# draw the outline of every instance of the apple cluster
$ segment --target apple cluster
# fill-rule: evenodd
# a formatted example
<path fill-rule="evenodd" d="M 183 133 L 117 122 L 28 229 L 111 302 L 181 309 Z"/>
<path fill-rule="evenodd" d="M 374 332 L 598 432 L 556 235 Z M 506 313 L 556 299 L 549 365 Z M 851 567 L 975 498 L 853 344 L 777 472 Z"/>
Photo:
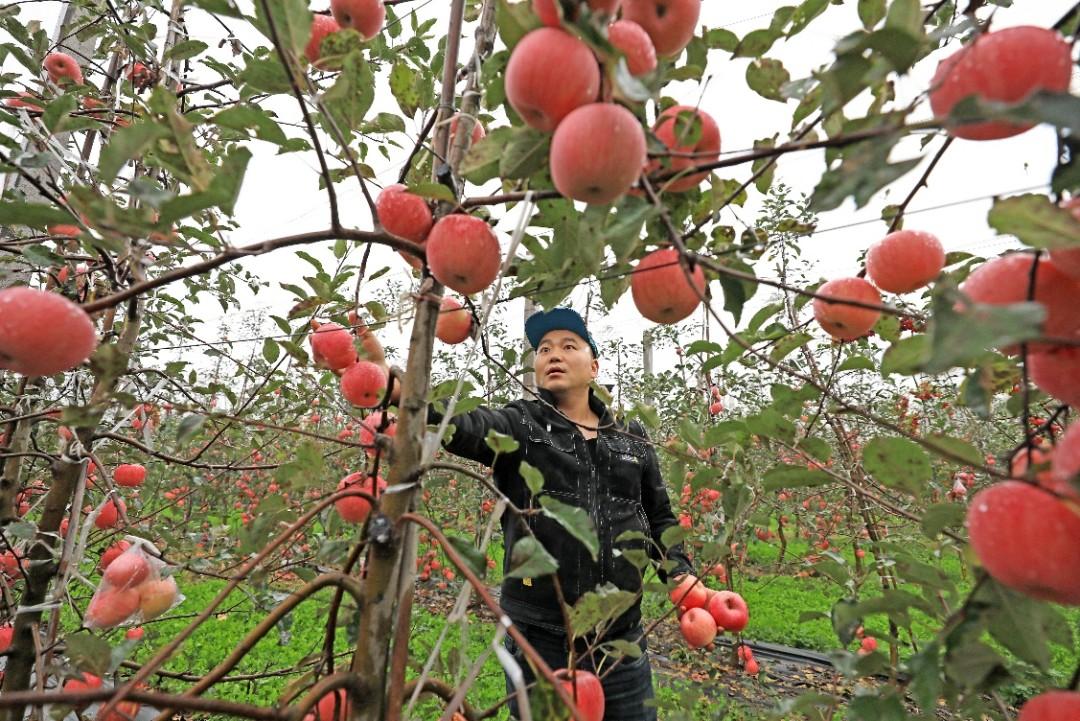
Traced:
<path fill-rule="evenodd" d="M 127 547 L 110 554 L 108 550 L 102 559 L 102 580 L 88 606 L 84 618 L 84 625 L 89 628 L 112 628 L 135 618 L 145 621 L 158 617 L 176 604 L 179 599 L 179 590 L 174 576 L 161 574 L 166 564 L 145 550 L 142 541 L 132 543 L 125 541 Z"/>
<path fill-rule="evenodd" d="M 747 604 L 740 594 L 730 591 L 719 591 L 706 587 L 703 581 L 692 575 L 686 575 L 669 594 L 670 601 L 677 605 L 681 632 L 690 648 L 710 647 L 718 634 L 723 632 L 740 633 L 747 627 L 750 618 Z"/>

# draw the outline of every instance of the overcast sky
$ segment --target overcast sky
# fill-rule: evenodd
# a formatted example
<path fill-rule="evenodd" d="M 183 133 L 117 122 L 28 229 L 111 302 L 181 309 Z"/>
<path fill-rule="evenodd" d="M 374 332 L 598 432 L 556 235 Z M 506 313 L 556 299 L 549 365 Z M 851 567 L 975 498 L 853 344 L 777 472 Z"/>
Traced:
<path fill-rule="evenodd" d="M 956 141 L 910 208 L 906 226 L 936 233 L 947 249 L 995 256 L 1012 243 L 995 235 L 985 222 L 989 199 L 923 212 L 913 211 L 990 195 L 1047 185 L 1054 162 L 1055 138 L 1051 128 L 1040 127 L 1014 138 L 989 142 Z M 318 190 L 319 173 L 313 154 L 274 155 L 274 147 L 256 140 L 237 212 L 239 229 L 228 238 L 237 245 L 328 226 L 326 194 Z M 685 104 L 699 103 L 720 124 L 723 152 L 749 149 L 756 139 L 788 131 L 794 105 L 765 100 L 747 88 L 744 77 L 748 60 L 730 60 L 725 52 L 712 51 L 705 88 L 693 81 L 669 84 L 664 92 Z M 851 201 L 819 217 L 820 232 L 802 241 L 804 257 L 812 260 L 819 277 L 831 278 L 857 273 L 859 253 L 884 234 L 886 225 L 878 220 L 883 206 L 901 201 L 922 172 L 922 165 L 857 211 Z M 807 76 L 812 69 L 828 60 L 836 40 L 860 26 L 854 1 L 831 7 L 793 40 L 778 42 L 767 55 L 782 60 L 794 79 Z M 279 282 L 293 282 L 311 269 L 286 250 L 241 262 L 243 266 L 271 283 L 271 290 L 251 299 L 243 292 L 244 303 L 283 315 L 291 303 L 291 294 L 276 289 Z M 740 37 L 754 29 L 767 26 L 773 12 L 782 2 L 733 3 L 705 1 L 700 25 L 727 28 Z M 1072 4 L 1072 0 L 1017 0 L 1012 8 L 998 8 L 994 28 L 1018 25 L 1051 26 Z M 628 292 L 608 317 L 591 319 L 592 332 L 602 341 L 618 337 L 634 342 L 650 324 L 637 314 Z M 801 193 L 810 194 L 824 167 L 823 152 L 813 151 L 781 157 L 775 177 Z M 370 229 L 371 221 L 355 180 L 339 185 L 343 221 L 358 228 Z M 896 87 L 899 105 L 925 90 L 938 60 L 955 49 L 955 43 L 920 65 Z M 215 48 L 225 32 L 201 10 L 187 10 L 190 34 Z M 391 152 L 392 162 L 380 165 L 378 152 L 368 155 L 380 185 L 394 183 L 406 151 Z M 51 32 L 62 4 L 43 2 L 23 6 L 23 19 L 40 19 Z M 405 282 L 408 268 L 391 250 L 375 247 L 370 269 L 390 265 L 393 276 Z M 755 218 L 761 197 L 753 191 L 749 203 L 722 218 L 738 230 Z M 425 17 L 436 17 L 444 29 L 446 0 L 418 0 L 405 6 Z M 383 76 L 378 78 L 375 111 L 399 112 Z M 221 306 L 205 302 L 198 312 L 208 323 L 203 335 L 216 338 Z M 249 48 L 266 42 L 253 28 L 233 19 L 227 22 Z M 298 118 L 294 100 L 279 96 L 269 105 L 287 120 Z M 504 249 L 518 215 L 497 206 L 492 211 L 506 214 L 499 225 Z M 217 73 L 196 62 L 189 82 L 217 80 Z M 917 139 L 895 148 L 894 161 L 919 154 Z M 407 121 L 409 138 L 397 135 L 398 143 L 409 148 L 423 118 Z M 305 249 L 335 266 L 329 243 Z M 721 169 L 722 177 L 744 180 L 751 172 L 748 167 Z M 521 322 L 521 300 L 507 305 L 507 322 Z M 675 354 L 666 351 L 657 355 L 657 369 L 672 366 Z M 405 339 L 388 328 L 383 341 L 401 348 Z M 469 57 L 473 29 L 467 25 L 461 57 Z M 570 299 L 580 308 L 587 290 L 579 289 Z M 19 73 L 22 69 L 9 59 L 2 69 Z M 930 117 L 925 103 L 913 121 Z M 494 187 L 468 190 L 470 195 L 482 195 Z M 928 146 L 925 164 L 941 139 Z M 359 263 L 360 249 L 351 252 L 350 261 Z M 758 275 L 771 276 L 769 267 L 758 267 Z M 317 2 L 313 9 L 325 9 L 325 2 Z"/>

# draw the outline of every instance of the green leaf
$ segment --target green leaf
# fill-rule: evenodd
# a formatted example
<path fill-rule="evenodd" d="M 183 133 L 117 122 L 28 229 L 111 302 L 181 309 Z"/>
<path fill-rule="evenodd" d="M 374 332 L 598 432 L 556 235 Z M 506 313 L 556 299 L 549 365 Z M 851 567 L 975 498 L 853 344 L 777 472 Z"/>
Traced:
<path fill-rule="evenodd" d="M 452 191 L 446 185 L 439 183 L 421 183 L 408 185 L 408 191 L 421 197 L 448 202 L 452 203 L 456 201 Z"/>
<path fill-rule="evenodd" d="M 554 558 L 534 537 L 523 537 L 516 542 L 511 553 L 511 569 L 505 576 L 512 578 L 535 578 L 555 573 L 558 569 L 558 564 Z"/>
<path fill-rule="evenodd" d="M 44 245 L 30 245 L 22 248 L 22 255 L 32 264 L 38 267 L 47 267 L 61 265 L 65 262 L 63 258 Z"/>
<path fill-rule="evenodd" d="M 863 450 L 863 465 L 865 470 L 886 486 L 908 492 L 919 496 L 932 476 L 930 457 L 918 444 L 904 438 L 894 437 L 877 437 L 868 442 Z"/>
<path fill-rule="evenodd" d="M 262 354 L 265 360 L 269 363 L 274 363 L 280 355 L 280 346 L 271 338 L 265 338 L 263 343 Z"/>
<path fill-rule="evenodd" d="M 1006 648 L 1020 658 L 1031 663 L 1044 671 L 1048 671 L 1051 659 L 1047 633 L 1048 620 L 1044 614 L 1044 604 L 991 580 L 978 593 L 979 598 L 990 603 L 987 615 L 990 634 Z"/>
<path fill-rule="evenodd" d="M 804 0 L 795 10 L 791 17 L 791 26 L 787 33 L 788 38 L 792 37 L 800 32 L 808 26 L 812 20 L 819 16 L 826 8 L 829 4 L 829 0 Z"/>
<path fill-rule="evenodd" d="M 887 377 L 891 374 L 913 375 L 919 371 L 929 355 L 929 338 L 925 335 L 921 334 L 907 337 L 893 343 L 883 354 L 881 366 L 881 377 Z"/>
<path fill-rule="evenodd" d="M 573 638 L 579 638 L 595 631 L 602 624 L 617 618 L 634 605 L 637 599 L 636 594 L 622 590 L 609 582 L 581 596 L 570 611 L 571 634 Z M 640 656 L 640 649 L 635 643 L 630 645 Z"/>
<path fill-rule="evenodd" d="M 778 439 L 788 443 L 793 443 L 796 429 L 794 425 L 775 410 L 766 407 L 759 415 L 749 416 L 746 420 L 746 425 L 750 432 L 760 436 Z"/>
<path fill-rule="evenodd" d="M 512 49 L 523 36 L 532 30 L 540 27 L 539 17 L 532 11 L 531 3 L 513 3 L 508 0 L 497 0 L 495 20 L 499 35 L 508 49 Z"/>
<path fill-rule="evenodd" d="M 392 67 L 388 79 L 392 94 L 405 115 L 410 117 L 414 115 L 421 105 L 422 99 L 420 85 L 422 77 L 402 60 L 397 60 Z"/>
<path fill-rule="evenodd" d="M 780 94 L 780 87 L 790 81 L 790 75 L 781 61 L 769 58 L 760 58 L 747 65 L 746 80 L 749 87 L 764 98 L 777 101 L 785 104 L 787 100 Z"/>
<path fill-rule="evenodd" d="M 255 92 L 263 91 L 272 94 L 279 94 L 291 92 L 288 74 L 276 54 L 268 57 L 249 57 L 243 71 L 239 74 L 238 79 Z"/>
<path fill-rule="evenodd" d="M 859 355 L 853 355 L 846 358 L 837 368 L 837 372 L 852 370 L 874 370 L 875 366 L 873 361 L 865 356 Z"/>
<path fill-rule="evenodd" d="M 208 44 L 200 40 L 193 39 L 180 42 L 167 50 L 164 54 L 164 59 L 178 60 L 185 60 L 197 56 L 208 48 Z M 259 5 L 258 1 L 254 4 Z"/>
<path fill-rule="evenodd" d="M 66 93 L 47 105 L 42 116 L 43 123 L 50 133 L 55 133 L 61 130 L 60 126 L 70 113 L 75 110 L 77 101 L 75 95 Z"/>
<path fill-rule="evenodd" d="M 858 12 L 860 20 L 863 24 L 864 28 L 870 30 L 885 17 L 886 8 L 886 4 L 885 0 L 858 0 Z"/>
<path fill-rule="evenodd" d="M 955 503 L 932 504 L 924 513 L 921 522 L 921 528 L 924 534 L 931 540 L 936 540 L 939 534 L 946 528 L 961 528 L 966 514 L 965 506 Z"/>
<path fill-rule="evenodd" d="M 108 143 L 102 150 L 98 164 L 101 182 L 108 184 L 114 180 L 122 167 L 130 160 L 139 156 L 154 142 L 169 135 L 168 129 L 158 124 L 148 122 L 139 122 L 113 132 Z"/>
<path fill-rule="evenodd" d="M 989 677 L 1008 674 L 1002 657 L 988 645 L 973 638 L 969 638 L 960 643 L 949 648 L 946 657 L 945 671 L 948 676 L 968 688 L 977 687 Z"/>
<path fill-rule="evenodd" d="M 373 70 L 361 52 L 357 50 L 345 56 L 342 70 L 333 86 L 323 94 L 322 101 L 327 111 L 334 119 L 340 128 L 353 130 L 359 127 L 374 101 L 374 88 L 375 82 Z"/>
<path fill-rule="evenodd" d="M 472 540 L 451 534 L 447 534 L 447 539 L 451 545 L 463 559 L 467 567 L 476 575 L 481 578 L 486 577 L 487 567 L 487 559 L 483 552 L 475 546 Z"/>
<path fill-rule="evenodd" d="M 963 440 L 956 438 L 939 434 L 934 434 L 927 439 L 932 441 L 935 445 L 945 450 L 962 459 L 962 462 L 971 465 L 977 466 L 983 463 L 984 457 L 982 453 L 973 445 Z"/>
<path fill-rule="evenodd" d="M 579 507 L 563 503 L 550 496 L 542 496 L 539 500 L 545 514 L 556 521 L 585 546 L 593 560 L 596 561 L 599 550 L 599 541 L 591 517 L 587 511 Z"/>
<path fill-rule="evenodd" d="M 254 0 L 255 16 L 252 23 L 273 43 L 275 32 L 280 45 L 294 56 L 301 56 L 310 38 L 312 21 L 312 14 L 308 7 L 306 0 Z"/>
<path fill-rule="evenodd" d="M 721 28 L 707 29 L 703 35 L 703 39 L 706 45 L 709 49 L 715 49 L 729 52 L 733 52 L 738 44 L 738 38 L 734 33 L 729 30 Z"/>
<path fill-rule="evenodd" d="M 197 433 L 205 423 L 207 417 L 200 414 L 186 414 L 181 420 L 178 426 L 177 431 L 176 441 L 178 445 L 183 445 Z"/>
<path fill-rule="evenodd" d="M 525 461 L 519 462 L 519 472 L 525 481 L 530 493 L 534 496 L 539 495 L 543 489 L 544 481 L 542 473 L 532 465 Z"/>
<path fill-rule="evenodd" d="M 959 301 L 966 305 L 959 313 L 955 306 L 960 293 L 944 282 L 939 282 L 935 287 L 931 303 L 932 318 L 927 331 L 930 341 L 929 354 L 922 366 L 923 371 L 930 374 L 939 373 L 955 366 L 965 365 L 983 354 L 989 348 L 999 348 L 1038 337 L 1046 314 L 1045 306 L 1036 302 L 1026 302 L 1004 305 L 973 304 L 965 299 Z"/>
<path fill-rule="evenodd" d="M 788 334 L 778 341 L 771 352 L 769 357 L 772 362 L 777 363 L 795 350 L 801 347 L 812 340 L 813 336 L 808 333 L 803 332 Z"/>
<path fill-rule="evenodd" d="M 505 179 L 528 179 L 536 172 L 547 167 L 550 135 L 530 127 L 514 128 L 511 138 L 504 148 L 499 161 L 499 175 Z"/>
<path fill-rule="evenodd" d="M 763 489 L 767 491 L 774 491 L 787 488 L 814 487 L 838 482 L 825 472 L 820 470 L 811 470 L 803 466 L 779 464 L 767 471 L 762 478 Z"/>
<path fill-rule="evenodd" d="M 797 448 L 801 451 L 822 462 L 828 462 L 832 455 L 832 449 L 827 442 L 822 439 L 814 437 L 805 437 L 798 442 Z"/>
<path fill-rule="evenodd" d="M 880 190 L 912 170 L 921 162 L 922 157 L 893 163 L 887 160 L 892 143 L 891 139 L 881 138 L 869 143 L 859 143 L 848 150 L 839 166 L 824 172 L 811 198 L 810 210 L 817 212 L 837 209 L 848 196 L 854 199 L 857 208 L 863 207 Z"/>
<path fill-rule="evenodd" d="M 256 128 L 256 136 L 260 139 L 280 145 L 286 144 L 289 140 L 274 118 L 265 110 L 255 105 L 238 105 L 226 109 L 217 114 L 210 121 L 221 127 L 237 130 L 245 130 L 252 127 Z"/>
<path fill-rule="evenodd" d="M 79 632 L 65 636 L 65 654 L 73 665 L 80 670 L 99 676 L 105 676 L 109 669 L 109 665 L 112 649 L 107 641 L 88 632 Z"/>
<path fill-rule="evenodd" d="M 489 133 L 477 143 L 471 145 L 461 162 L 459 170 L 462 176 L 472 183 L 480 185 L 499 176 L 499 168 L 504 149 L 514 135 L 514 129 L 507 127 L 496 129 Z"/>
<path fill-rule="evenodd" d="M 490 429 L 485 439 L 486 444 L 498 455 L 510 454 L 517 451 L 520 445 L 513 437 L 499 433 Z"/>
<path fill-rule="evenodd" d="M 988 224 L 1001 234 L 1015 236 L 1030 247 L 1051 249 L 1058 248 L 1080 247 L 1080 221 L 1072 212 L 1053 203 L 1048 196 L 1034 194 L 995 199 L 988 216 Z"/>
<path fill-rule="evenodd" d="M 759 57 L 768 51 L 780 36 L 779 33 L 771 29 L 758 29 L 752 31 L 742 38 L 738 45 L 733 52 L 733 57 Z"/>

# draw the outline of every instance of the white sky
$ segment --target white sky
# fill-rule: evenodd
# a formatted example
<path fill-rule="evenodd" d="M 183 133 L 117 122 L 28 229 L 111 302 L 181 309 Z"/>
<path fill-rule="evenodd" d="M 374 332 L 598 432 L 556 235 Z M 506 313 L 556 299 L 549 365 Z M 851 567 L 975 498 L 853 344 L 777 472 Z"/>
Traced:
<path fill-rule="evenodd" d="M 1056 146 L 1052 128 L 1040 127 L 1014 138 L 990 142 L 956 141 L 931 175 L 930 186 L 919 193 L 909 210 L 1048 184 Z M 318 168 L 313 154 L 274 155 L 274 147 L 256 140 L 237 212 L 240 229 L 228 238 L 236 245 L 329 226 L 326 194 L 318 189 Z M 727 53 L 712 51 L 704 93 L 697 82 L 669 84 L 665 93 L 688 105 L 697 102 L 719 122 L 724 152 L 751 148 L 754 140 L 789 129 L 794 102 L 783 104 L 761 98 L 745 85 L 746 59 L 730 60 Z M 985 222 L 989 199 L 909 216 L 905 226 L 937 233 L 948 251 L 963 250 L 994 256 L 1011 243 L 995 235 Z M 793 40 L 778 42 L 766 56 L 782 60 L 794 79 L 807 76 L 811 69 L 827 61 L 836 40 L 859 27 L 855 1 L 832 7 Z M 813 261 L 819 275 L 828 278 L 856 273 L 858 254 L 884 234 L 886 225 L 879 221 L 825 233 L 803 240 L 803 256 Z M 272 284 L 255 299 L 241 293 L 244 305 L 283 315 L 291 304 L 291 294 L 277 289 L 277 282 L 296 282 L 311 268 L 286 250 L 243 261 L 243 266 Z M 741 38 L 752 29 L 767 26 L 773 10 L 785 2 L 729 3 L 706 0 L 702 11 L 701 26 L 728 28 Z M 900 202 L 921 174 L 922 165 L 857 211 L 849 199 L 840 209 L 820 215 L 818 228 L 826 229 L 879 218 L 882 206 Z M 1048 27 L 1072 5 L 1072 0 L 1019 0 L 1011 8 L 997 8 L 994 28 L 1028 24 Z M 591 317 L 591 330 L 600 342 L 620 337 L 629 342 L 640 341 L 641 331 L 651 325 L 636 313 L 628 292 L 607 318 Z M 781 157 L 775 178 L 808 195 L 824 169 L 822 151 L 812 151 Z M 372 225 L 355 179 L 338 185 L 344 223 L 363 229 Z M 956 49 L 954 45 L 919 65 L 896 89 L 901 104 L 925 89 L 939 58 Z M 190 34 L 215 48 L 224 31 L 199 9 L 187 11 Z M 395 182 L 405 151 L 400 151 L 388 165 L 376 151 L 368 155 L 380 185 Z M 53 28 L 61 3 L 45 2 L 23 6 L 23 19 L 40 19 L 47 31 Z M 375 247 L 369 269 L 390 265 L 396 278 L 405 281 L 407 267 L 391 250 Z M 201 335 L 216 339 L 221 310 L 217 303 L 203 303 L 196 313 L 208 323 Z M 383 75 L 378 78 L 374 112 L 399 112 Z M 397 9 L 414 8 L 423 18 L 445 13 L 445 0 L 418 0 Z M 266 42 L 253 28 L 235 19 L 227 22 L 250 48 Z M 297 106 L 291 97 L 279 96 L 269 106 L 287 120 L 298 120 Z M 752 189 L 749 205 L 736 211 L 739 219 L 752 223 L 761 197 Z M 304 248 L 334 268 L 331 242 Z M 198 62 L 188 82 L 215 81 L 219 76 Z M 919 152 L 916 140 L 894 149 L 893 160 L 914 157 Z M 517 216 L 508 212 L 499 226 L 504 249 Z M 721 170 L 721 176 L 743 181 L 751 173 L 749 166 Z M 667 350 L 656 356 L 657 371 L 674 365 L 675 354 Z M 508 304 L 507 323 L 520 322 L 521 300 Z M 384 343 L 403 348 L 405 337 L 383 330 Z M 466 27 L 462 58 L 471 52 L 472 28 Z M 410 140 L 416 136 L 422 118 L 406 122 Z M 583 306 L 586 290 L 578 289 L 570 299 L 578 307 Z M 721 221 L 742 230 L 741 221 L 727 212 Z M 469 188 L 469 196 L 497 191 L 497 183 L 483 189 Z M 350 262 L 360 263 L 360 249 L 351 251 Z M 22 72 L 10 59 L 2 70 Z M 758 275 L 771 276 L 770 268 L 758 266 Z M 914 120 L 930 117 L 925 105 Z M 927 162 L 940 141 L 934 141 L 923 163 Z M 397 140 L 407 148 L 412 145 L 398 133 Z M 770 296 L 762 287 L 758 300 Z M 722 335 L 714 326 L 712 338 Z M 848 116 L 858 112 L 849 105 Z"/>

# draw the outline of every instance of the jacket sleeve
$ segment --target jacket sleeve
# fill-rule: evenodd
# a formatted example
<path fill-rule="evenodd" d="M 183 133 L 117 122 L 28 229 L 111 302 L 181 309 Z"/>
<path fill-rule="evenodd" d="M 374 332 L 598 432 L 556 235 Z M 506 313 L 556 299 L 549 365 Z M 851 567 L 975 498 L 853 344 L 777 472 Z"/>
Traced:
<path fill-rule="evenodd" d="M 685 573 L 695 573 L 691 562 L 680 543 L 664 548 L 661 540 L 664 530 L 679 524 L 672 510 L 666 485 L 661 474 L 657 453 L 651 444 L 647 444 L 647 455 L 645 471 L 642 484 L 642 504 L 649 520 L 650 530 L 655 545 L 650 547 L 650 554 L 658 563 L 666 559 L 676 561 L 676 566 L 669 573 L 658 568 L 658 574 L 662 582 L 667 582 L 669 576 L 675 577 Z M 639 423 L 633 423 L 630 431 L 644 438 L 648 438 L 644 429 Z"/>
<path fill-rule="evenodd" d="M 490 467 L 495 459 L 494 451 L 485 443 L 488 433 L 492 431 L 512 437 L 521 444 L 522 410 L 514 405 L 508 405 L 501 408 L 480 407 L 472 411 L 451 416 L 450 422 L 455 428 L 453 435 L 443 441 L 443 447 L 454 454 L 480 463 Z M 431 405 L 428 405 L 428 424 L 441 423 L 443 415 Z"/>

